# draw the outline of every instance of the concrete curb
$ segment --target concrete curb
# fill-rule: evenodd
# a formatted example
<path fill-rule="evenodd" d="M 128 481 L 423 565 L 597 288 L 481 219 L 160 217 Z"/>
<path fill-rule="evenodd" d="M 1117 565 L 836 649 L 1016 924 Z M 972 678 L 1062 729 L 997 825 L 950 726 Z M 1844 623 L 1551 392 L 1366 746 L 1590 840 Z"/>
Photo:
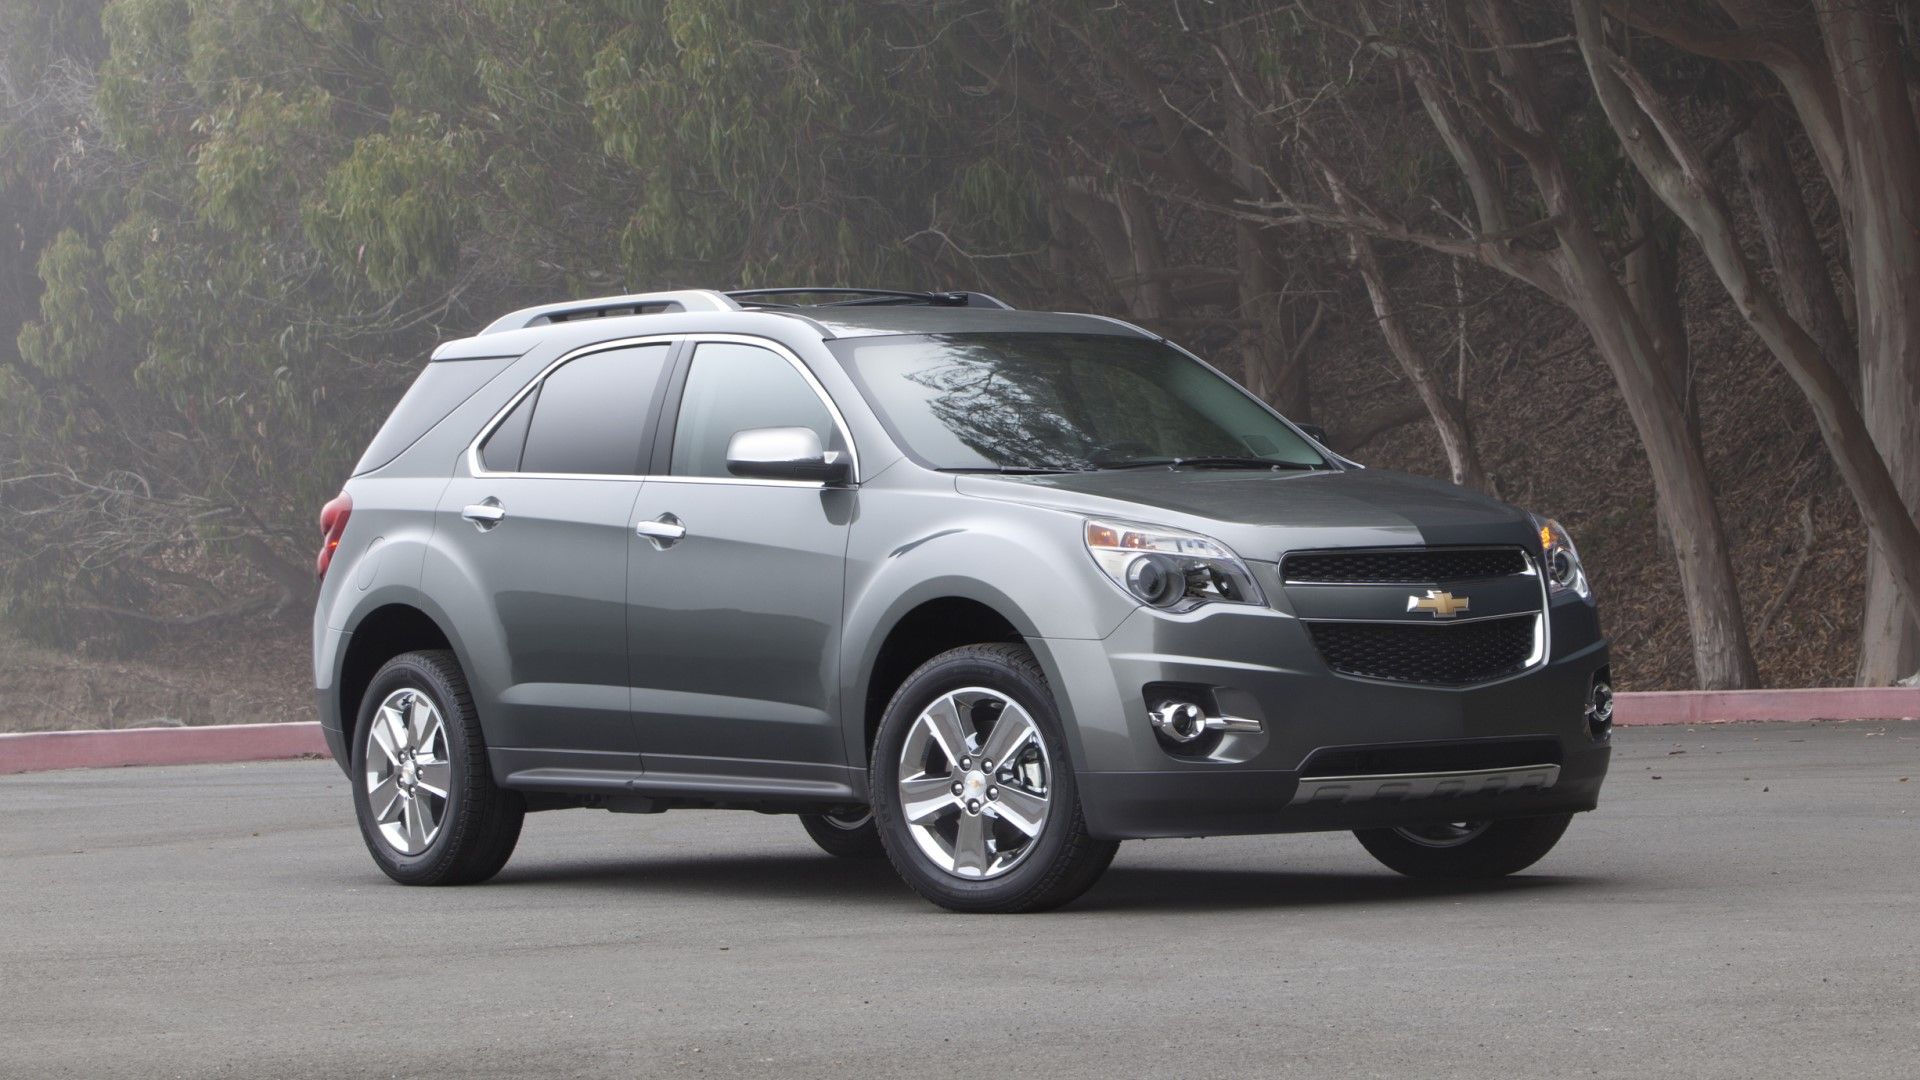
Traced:
<path fill-rule="evenodd" d="M 0 734 L 0 775 L 63 769 L 280 760 L 329 753 L 317 722 L 197 727 L 169 727 Z M 1615 723 L 1619 726 L 1652 726 L 1741 722 L 1920 717 L 1920 688 L 1826 688 L 1701 692 L 1657 692 L 1621 693 L 1616 699 Z"/>
<path fill-rule="evenodd" d="M 1622 693 L 1616 696 L 1615 724 L 1619 726 L 1706 724 L 1751 721 L 1806 721 L 1840 719 L 1885 719 L 1920 717 L 1920 688 L 1900 687 L 1775 689 L 1760 690 Z"/>
<path fill-rule="evenodd" d="M 63 769 L 116 767 L 138 765 L 203 764 L 287 759 L 328 752 L 317 721 L 199 727 L 156 727 L 93 731 L 67 731 L 0 734 L 0 775 Z"/>

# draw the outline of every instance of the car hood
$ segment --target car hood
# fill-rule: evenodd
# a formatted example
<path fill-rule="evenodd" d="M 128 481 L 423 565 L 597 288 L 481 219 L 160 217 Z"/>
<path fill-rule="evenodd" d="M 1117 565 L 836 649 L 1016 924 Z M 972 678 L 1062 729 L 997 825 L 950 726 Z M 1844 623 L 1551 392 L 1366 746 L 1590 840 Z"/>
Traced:
<path fill-rule="evenodd" d="M 1226 543 L 1245 558 L 1272 562 L 1288 551 L 1326 548 L 1482 544 L 1537 545 L 1527 513 L 1488 496 L 1442 481 L 1379 469 L 1302 472 L 1154 468 L 1027 476 L 961 475 L 956 486 L 961 493 L 1146 524 L 1164 524 L 1208 534 Z"/>

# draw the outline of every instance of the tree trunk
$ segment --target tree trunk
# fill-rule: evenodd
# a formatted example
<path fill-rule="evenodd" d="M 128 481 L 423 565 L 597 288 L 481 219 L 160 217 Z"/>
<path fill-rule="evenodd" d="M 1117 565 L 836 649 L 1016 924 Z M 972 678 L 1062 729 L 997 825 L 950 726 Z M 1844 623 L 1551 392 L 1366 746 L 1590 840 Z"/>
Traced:
<path fill-rule="evenodd" d="M 1476 451 L 1463 403 L 1449 391 L 1424 359 L 1394 307 L 1388 286 L 1371 240 L 1356 231 L 1347 232 L 1351 257 L 1365 284 L 1377 324 L 1399 366 L 1417 392 L 1432 421 L 1447 458 L 1453 483 L 1485 492 L 1488 479 Z M 1336 204 L 1344 210 L 1350 209 L 1340 186 L 1331 177 L 1328 182 Z"/>
<path fill-rule="evenodd" d="M 1634 184 L 1634 203 L 1630 211 L 1633 227 L 1633 247 L 1624 260 L 1624 288 L 1631 303 L 1640 316 L 1662 371 L 1675 398 L 1680 401 L 1693 437 L 1698 438 L 1699 422 L 1696 396 L 1693 392 L 1690 345 L 1683 310 L 1676 222 L 1642 181 Z"/>
<path fill-rule="evenodd" d="M 1311 418 L 1309 369 L 1293 347 L 1292 335 L 1284 320 L 1286 303 L 1279 266 L 1267 226 L 1243 218 L 1234 221 L 1238 298 L 1241 318 L 1255 323 L 1241 335 L 1244 377 L 1248 388 L 1294 420 Z M 1266 178 L 1255 164 L 1259 150 L 1253 135 L 1246 102 L 1239 96 L 1230 74 L 1222 93 L 1226 112 L 1225 134 L 1232 161 L 1232 178 L 1251 198 L 1266 199 L 1272 194 Z"/>
<path fill-rule="evenodd" d="M 1866 426 L 1907 507 L 1920 506 L 1920 302 L 1920 148 L 1892 6 L 1868 5 L 1852 0 L 1819 0 L 1816 10 L 1838 93 L 1849 182 L 1846 201 L 1858 330 L 1861 398 Z M 1883 544 L 1869 552 L 1862 650 L 1856 680 L 1863 685 L 1885 684 L 1920 670 L 1920 625 L 1916 621 L 1912 590 L 1892 588 L 1908 571 Z"/>
<path fill-rule="evenodd" d="M 1117 194 L 1117 203 L 1129 243 L 1137 286 L 1134 310 L 1135 317 L 1151 321 L 1174 314 L 1171 288 L 1165 272 L 1167 265 L 1155 212 L 1151 200 L 1141 188 L 1132 184 L 1122 184 Z"/>
<path fill-rule="evenodd" d="M 1828 257 L 1819 242 L 1805 204 L 1800 182 L 1784 143 L 1779 122 L 1771 110 L 1762 105 L 1734 141 L 1742 178 L 1784 301 L 1791 315 L 1805 328 L 1858 401 L 1859 369 L 1852 333 L 1830 275 Z"/>
<path fill-rule="evenodd" d="M 1552 219 L 1559 248 L 1560 294 L 1580 317 L 1612 371 L 1649 460 L 1660 513 L 1671 538 L 1692 634 L 1697 683 L 1702 690 L 1752 687 L 1757 679 L 1725 535 L 1703 454 L 1650 333 L 1610 265 L 1578 185 L 1548 138 L 1532 54 L 1512 46 L 1523 40 L 1511 9 L 1497 0 L 1483 0 L 1474 7 L 1474 19 L 1494 44 L 1532 178 Z"/>
<path fill-rule="evenodd" d="M 1682 411 L 1691 441 L 1700 441 L 1699 411 L 1691 379 L 1691 355 L 1683 311 L 1675 222 L 1642 180 L 1633 184 L 1634 200 L 1629 212 L 1632 225 L 1631 247 L 1624 259 L 1624 287 L 1629 300 L 1639 315 L 1658 359 L 1658 365 Z M 1661 539 L 1670 551 L 1674 540 L 1663 516 L 1660 524 Z"/>
<path fill-rule="evenodd" d="M 1140 273 L 1140 257 L 1127 221 L 1115 199 L 1100 191 L 1095 181 L 1085 178 L 1069 178 L 1057 204 L 1079 225 L 1090 241 L 1103 266 L 1107 283 L 1113 288 L 1130 316 L 1137 319 L 1158 317 L 1163 307 L 1164 283 L 1153 283 Z"/>
<path fill-rule="evenodd" d="M 1646 181 L 1695 236 L 1737 310 L 1802 390 L 1829 450 L 1904 601 L 1920 602 L 1920 531 L 1894 473 L 1879 453 L 1845 384 L 1808 334 L 1762 284 L 1736 239 L 1723 195 L 1702 158 L 1648 83 L 1606 45 L 1598 0 L 1573 0 L 1574 21 L 1581 52 L 1599 100 L 1627 154 Z M 1911 181 L 1920 171 L 1886 160 L 1885 145 L 1903 135 L 1913 160 L 1920 160 L 1920 150 L 1897 78 L 1897 54 L 1888 54 L 1882 89 L 1893 89 L 1900 103 L 1897 116 L 1880 113 L 1857 117 L 1874 85 L 1847 86 L 1844 94 L 1849 152 L 1858 155 L 1862 140 L 1876 149 L 1862 156 L 1872 177 L 1855 168 L 1848 194 L 1855 207 L 1855 264 L 1908 288 L 1920 284 L 1920 263 L 1910 233 L 1904 246 L 1890 235 L 1911 228 L 1920 205 L 1920 192 L 1889 190 L 1896 175 Z M 1903 362 L 1912 362 L 1920 345 L 1920 314 L 1901 313 L 1898 293 L 1881 293 L 1877 309 L 1856 273 L 1864 354 L 1869 341 L 1868 316 L 1876 318 L 1882 346 L 1899 350 Z M 1876 46 L 1866 41 L 1871 24 L 1856 8 L 1822 11 L 1823 22 L 1861 23 L 1843 31 L 1854 44 L 1829 42 L 1844 80 L 1855 83 L 1868 78 Z M 1887 214 L 1887 204 L 1905 219 L 1883 220 L 1883 229 L 1861 229 L 1860 218 L 1869 213 Z M 1920 409 L 1903 400 L 1893 409 L 1906 421 L 1920 419 Z M 1905 393 L 1917 390 L 1910 373 L 1905 376 Z"/>
<path fill-rule="evenodd" d="M 1754 686 L 1757 678 L 1726 539 L 1703 454 L 1682 402 L 1674 395 L 1646 331 L 1594 238 L 1576 228 L 1563 237 L 1574 307 L 1610 366 L 1649 460 L 1662 522 L 1673 548 L 1692 635 L 1697 685 L 1702 689 L 1736 689 Z"/>

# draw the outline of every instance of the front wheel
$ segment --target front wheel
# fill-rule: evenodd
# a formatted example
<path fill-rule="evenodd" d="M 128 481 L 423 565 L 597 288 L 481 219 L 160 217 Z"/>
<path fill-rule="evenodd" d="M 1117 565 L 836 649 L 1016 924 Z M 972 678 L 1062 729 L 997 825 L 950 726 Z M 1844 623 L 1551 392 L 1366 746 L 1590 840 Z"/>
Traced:
<path fill-rule="evenodd" d="M 918 894 L 941 907 L 961 912 L 1019 912 L 1043 910 L 1063 905 L 1087 890 L 1111 862 L 1118 845 L 1089 837 L 1058 712 L 1042 670 L 1028 648 L 1009 644 L 981 644 L 946 651 L 916 670 L 895 694 L 880 725 L 872 754 L 871 789 L 880 838 L 895 869 Z"/>
<path fill-rule="evenodd" d="M 1359 830 L 1354 835 L 1378 861 L 1400 874 L 1418 878 L 1484 879 L 1511 875 L 1532 865 L 1551 851 L 1571 822 L 1571 814 L 1481 822 L 1460 822 Z"/>

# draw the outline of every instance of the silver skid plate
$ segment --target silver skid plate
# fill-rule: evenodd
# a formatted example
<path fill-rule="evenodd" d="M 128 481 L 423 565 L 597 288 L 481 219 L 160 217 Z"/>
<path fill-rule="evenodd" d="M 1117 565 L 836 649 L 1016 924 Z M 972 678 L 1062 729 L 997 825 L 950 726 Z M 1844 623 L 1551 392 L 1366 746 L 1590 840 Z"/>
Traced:
<path fill-rule="evenodd" d="M 1561 767 L 1552 763 L 1495 769 L 1421 773 L 1383 774 L 1302 778 L 1291 801 L 1293 805 L 1308 803 L 1343 803 L 1382 800 L 1393 801 L 1491 794 L 1552 787 L 1557 781 Z"/>

